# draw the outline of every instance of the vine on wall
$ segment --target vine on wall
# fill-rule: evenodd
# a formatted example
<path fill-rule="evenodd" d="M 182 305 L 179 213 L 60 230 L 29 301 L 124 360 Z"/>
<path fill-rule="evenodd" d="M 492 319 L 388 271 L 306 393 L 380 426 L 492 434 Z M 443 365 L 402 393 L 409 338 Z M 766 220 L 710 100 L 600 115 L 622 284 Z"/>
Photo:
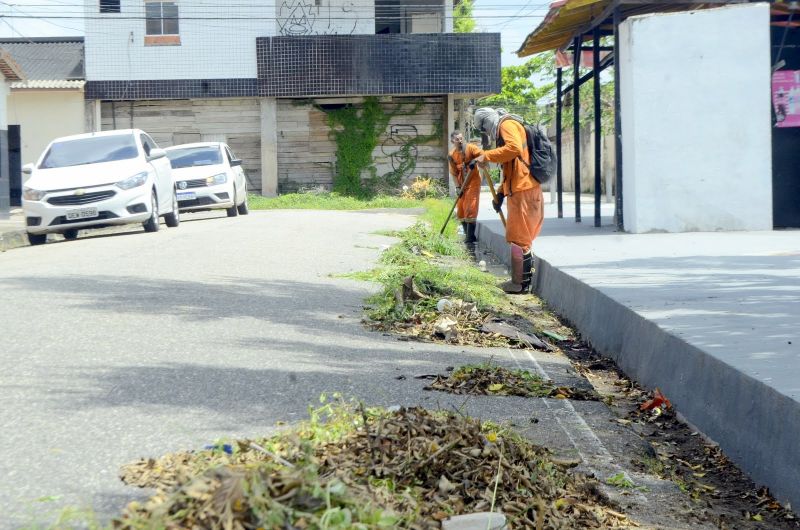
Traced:
<path fill-rule="evenodd" d="M 398 187 L 404 176 L 413 171 L 416 166 L 416 157 L 411 154 L 417 146 L 442 138 L 442 126 L 437 122 L 431 135 L 413 137 L 400 147 L 396 157 L 401 162 L 394 170 L 382 176 L 378 176 L 373 157 L 373 153 L 391 120 L 396 116 L 416 114 L 422 106 L 422 102 L 415 103 L 411 110 L 403 110 L 408 104 L 400 103 L 391 111 L 386 111 L 376 97 L 366 97 L 361 105 L 348 105 L 334 109 L 328 109 L 318 106 L 326 115 L 331 137 L 335 141 L 337 159 L 334 172 L 333 191 L 341 194 L 358 197 L 369 196 L 379 191 Z"/>

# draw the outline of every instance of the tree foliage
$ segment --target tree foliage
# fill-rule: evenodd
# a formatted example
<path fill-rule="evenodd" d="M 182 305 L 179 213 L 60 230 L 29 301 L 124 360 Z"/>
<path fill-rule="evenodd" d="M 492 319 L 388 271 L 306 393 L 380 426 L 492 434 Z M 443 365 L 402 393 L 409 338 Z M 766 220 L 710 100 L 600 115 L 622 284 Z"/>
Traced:
<path fill-rule="evenodd" d="M 543 53 L 536 55 L 521 65 L 503 67 L 501 71 L 501 94 L 483 98 L 480 102 L 481 106 L 503 107 L 509 111 L 523 116 L 529 123 L 546 123 L 551 119 L 544 104 L 552 98 L 555 90 L 554 77 L 555 66 L 552 54 Z"/>
<path fill-rule="evenodd" d="M 548 51 L 534 56 L 522 65 L 503 67 L 501 73 L 501 94 L 480 99 L 480 106 L 504 107 L 510 112 L 521 115 L 527 122 L 545 125 L 555 123 L 556 77 L 556 68 L 554 55 Z M 614 79 L 601 80 L 601 123 L 604 131 L 610 130 L 614 122 Z M 593 122 L 594 113 L 593 94 L 593 81 L 589 81 L 580 86 L 580 121 L 583 126 Z M 563 94 L 562 124 L 563 130 L 569 130 L 572 126 L 574 108 L 572 91 Z M 564 87 L 572 83 L 573 73 L 571 68 L 565 68 L 563 72 Z M 582 68 L 578 70 L 581 76 L 591 70 Z"/>
<path fill-rule="evenodd" d="M 473 0 L 462 0 L 454 9 L 453 14 L 454 18 L 453 23 L 455 33 L 473 33 L 476 27 L 476 22 L 473 15 Z"/>

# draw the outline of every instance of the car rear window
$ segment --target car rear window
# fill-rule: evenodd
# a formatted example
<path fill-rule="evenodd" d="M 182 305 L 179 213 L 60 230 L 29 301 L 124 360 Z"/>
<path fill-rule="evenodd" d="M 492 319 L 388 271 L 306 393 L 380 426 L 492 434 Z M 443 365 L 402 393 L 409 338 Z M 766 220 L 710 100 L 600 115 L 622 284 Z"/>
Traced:
<path fill-rule="evenodd" d="M 99 136 L 56 142 L 51 145 L 40 165 L 41 169 L 57 168 L 132 159 L 137 157 L 139 153 L 133 134 L 125 135 Z"/>
<path fill-rule="evenodd" d="M 166 152 L 169 158 L 173 169 L 177 169 L 190 167 L 222 164 L 222 157 L 219 147 L 195 147 L 191 148 L 171 149 Z"/>

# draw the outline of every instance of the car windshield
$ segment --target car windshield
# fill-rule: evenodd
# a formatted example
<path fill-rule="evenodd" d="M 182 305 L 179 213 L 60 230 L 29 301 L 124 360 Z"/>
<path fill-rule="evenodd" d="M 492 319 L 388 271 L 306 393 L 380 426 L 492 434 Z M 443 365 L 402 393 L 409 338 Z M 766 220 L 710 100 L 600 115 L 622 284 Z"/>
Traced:
<path fill-rule="evenodd" d="M 41 169 L 48 169 L 133 159 L 137 157 L 139 153 L 133 134 L 121 135 L 99 136 L 56 142 L 51 145 L 40 166 Z"/>
<path fill-rule="evenodd" d="M 193 148 L 170 149 L 167 153 L 173 169 L 222 164 L 222 157 L 219 147 L 192 147 Z"/>

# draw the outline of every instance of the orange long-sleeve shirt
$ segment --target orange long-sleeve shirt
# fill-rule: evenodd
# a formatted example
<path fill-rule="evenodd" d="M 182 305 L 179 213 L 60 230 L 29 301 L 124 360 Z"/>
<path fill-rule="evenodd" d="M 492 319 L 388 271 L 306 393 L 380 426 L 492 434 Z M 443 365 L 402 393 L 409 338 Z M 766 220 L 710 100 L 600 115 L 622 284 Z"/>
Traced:
<path fill-rule="evenodd" d="M 465 178 L 463 168 L 463 166 L 484 153 L 478 146 L 468 143 L 465 148 L 465 153 L 458 149 L 453 149 L 450 153 L 449 166 L 451 174 L 459 187 L 463 187 Z M 469 187 L 471 188 L 475 186 L 480 187 L 480 178 L 477 166 L 471 172 Z"/>
<path fill-rule="evenodd" d="M 507 118 L 501 121 L 498 132 L 498 140 L 502 139 L 503 145 L 495 149 L 484 151 L 486 161 L 502 164 L 503 176 L 503 191 L 506 196 L 518 192 L 540 187 L 539 183 L 531 176 L 528 166 L 530 160 L 528 151 L 526 134 L 523 126 L 515 120 Z"/>

